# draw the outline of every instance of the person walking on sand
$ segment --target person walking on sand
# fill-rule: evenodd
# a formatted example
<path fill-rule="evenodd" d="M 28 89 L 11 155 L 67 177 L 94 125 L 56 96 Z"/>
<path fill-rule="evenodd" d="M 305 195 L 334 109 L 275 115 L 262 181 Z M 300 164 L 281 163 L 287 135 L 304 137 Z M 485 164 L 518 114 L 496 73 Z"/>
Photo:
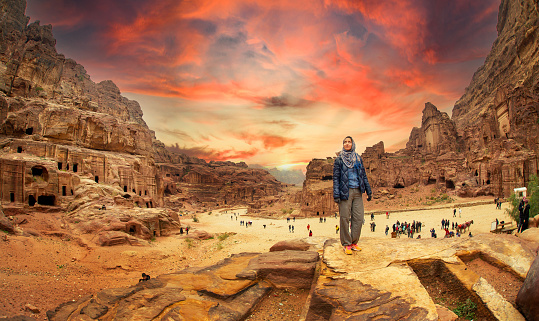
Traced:
<path fill-rule="evenodd" d="M 355 151 L 356 146 L 352 137 L 348 136 L 343 141 L 342 149 L 335 160 L 333 170 L 333 193 L 334 201 L 338 203 L 340 219 L 340 240 L 346 254 L 351 255 L 353 250 L 357 251 L 361 250 L 357 244 L 361 234 L 361 229 L 364 223 L 364 207 L 362 194 L 367 193 L 367 201 L 371 201 L 372 197 L 372 192 L 361 157 Z"/>

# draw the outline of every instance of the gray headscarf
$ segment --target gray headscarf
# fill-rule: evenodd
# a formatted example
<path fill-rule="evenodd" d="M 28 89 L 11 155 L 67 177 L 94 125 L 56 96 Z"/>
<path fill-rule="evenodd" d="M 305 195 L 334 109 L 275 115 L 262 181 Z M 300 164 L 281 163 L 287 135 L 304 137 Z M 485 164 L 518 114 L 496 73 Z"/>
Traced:
<path fill-rule="evenodd" d="M 352 168 L 357 161 L 359 161 L 360 157 L 359 156 L 355 151 L 356 146 L 354 141 L 352 137 L 348 136 L 343 140 L 343 144 L 344 144 L 344 140 L 349 137 L 352 141 L 352 147 L 349 151 L 345 150 L 343 145 L 342 150 L 340 153 L 341 158 L 343 161 L 346 167 L 351 168 Z"/>

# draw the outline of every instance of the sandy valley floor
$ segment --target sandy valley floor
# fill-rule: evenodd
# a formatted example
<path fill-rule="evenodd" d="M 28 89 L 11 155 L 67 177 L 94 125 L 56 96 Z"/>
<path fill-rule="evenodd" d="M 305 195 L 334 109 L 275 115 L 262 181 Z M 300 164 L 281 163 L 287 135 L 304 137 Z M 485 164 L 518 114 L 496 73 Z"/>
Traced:
<path fill-rule="evenodd" d="M 308 237 L 308 224 L 313 233 L 313 237 L 338 237 L 334 230 L 339 218 L 327 217 L 325 223 L 320 223 L 318 218 L 300 219 L 288 223 L 286 219 L 266 219 L 246 216 L 243 207 L 198 215 L 199 222 L 194 222 L 192 217 L 184 217 L 181 221 L 183 226 L 191 225 L 191 233 L 202 230 L 216 235 L 212 239 L 201 241 L 185 235 L 162 237 L 142 247 L 121 246 L 111 247 L 81 247 L 69 237 L 26 237 L 3 234 L 0 240 L 0 318 L 4 316 L 25 315 L 41 320 L 46 319 L 45 312 L 67 301 L 75 300 L 105 288 L 130 286 L 137 283 L 142 272 L 155 276 L 180 270 L 192 266 L 204 266 L 213 264 L 233 253 L 250 252 L 266 252 L 276 242 L 288 239 Z M 507 220 L 504 203 L 502 210 L 496 210 L 493 203 L 471 207 L 461 204 L 462 214 L 453 219 L 453 208 L 421 210 L 409 212 L 391 212 L 388 220 L 385 215 L 376 215 L 374 221 L 376 225 L 375 233 L 370 231 L 371 216 L 366 215 L 361 238 L 391 238 L 384 233 L 385 225 L 391 226 L 394 222 L 419 220 L 423 222 L 422 238 L 430 238 L 429 230 L 434 227 L 441 237 L 440 223 L 443 218 L 460 223 L 473 220 L 472 234 L 489 233 L 492 220 Z M 45 225 L 52 225 L 55 218 L 48 214 L 37 218 L 31 227 L 37 230 L 44 229 Z M 248 227 L 239 224 L 241 220 L 254 222 Z M 294 225 L 294 233 L 289 232 L 289 225 Z M 29 311 L 33 307 L 37 308 L 36 314 Z M 370 210 L 367 202 L 366 211 Z M 440 236 L 439 241 L 445 242 Z"/>

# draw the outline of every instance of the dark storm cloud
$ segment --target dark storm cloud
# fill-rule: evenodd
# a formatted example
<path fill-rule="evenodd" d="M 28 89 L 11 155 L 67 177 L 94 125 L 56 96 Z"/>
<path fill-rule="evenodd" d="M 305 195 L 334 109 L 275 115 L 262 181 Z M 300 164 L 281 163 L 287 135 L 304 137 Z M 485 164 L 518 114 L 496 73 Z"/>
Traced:
<path fill-rule="evenodd" d="M 210 21 L 199 19 L 194 19 L 189 22 L 189 24 L 193 29 L 198 31 L 200 33 L 207 36 L 210 36 L 216 33 L 217 29 L 217 25 L 214 23 Z"/>
<path fill-rule="evenodd" d="M 467 60 L 482 57 L 491 47 L 496 35 L 491 32 L 496 27 L 499 2 L 494 0 L 484 1 L 426 1 L 425 6 L 428 12 L 427 19 L 425 43 L 425 50 L 433 50 L 436 54 L 435 59 L 440 62 L 457 61 Z M 469 48 L 478 48 L 470 52 Z"/>

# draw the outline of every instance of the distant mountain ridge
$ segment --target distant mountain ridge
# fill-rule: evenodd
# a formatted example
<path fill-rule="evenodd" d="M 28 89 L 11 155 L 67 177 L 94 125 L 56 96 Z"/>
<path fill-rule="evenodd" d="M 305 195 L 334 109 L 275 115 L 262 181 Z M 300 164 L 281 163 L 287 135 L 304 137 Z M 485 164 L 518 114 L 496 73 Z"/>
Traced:
<path fill-rule="evenodd" d="M 262 166 L 257 164 L 249 165 L 250 168 L 259 168 L 267 170 L 267 171 L 279 181 L 283 183 L 297 185 L 302 184 L 305 180 L 305 175 L 302 170 L 298 169 L 281 170 L 277 168 L 266 168 Z"/>

